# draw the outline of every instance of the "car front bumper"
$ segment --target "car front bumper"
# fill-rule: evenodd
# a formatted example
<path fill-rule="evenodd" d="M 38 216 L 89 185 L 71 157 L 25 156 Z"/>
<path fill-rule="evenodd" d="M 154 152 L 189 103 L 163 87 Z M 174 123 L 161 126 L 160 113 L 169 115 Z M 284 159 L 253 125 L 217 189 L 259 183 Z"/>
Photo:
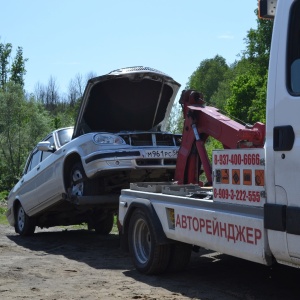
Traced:
<path fill-rule="evenodd" d="M 122 170 L 147 169 L 175 169 L 176 165 L 177 151 L 178 151 L 177 147 L 172 149 L 160 149 L 146 150 L 142 149 L 107 152 L 95 152 L 83 158 L 83 161 L 86 174 L 89 177 L 93 177 L 95 174 L 107 171 Z M 175 153 L 171 155 L 170 153 Z M 167 153 L 168 155 L 164 154 Z"/>

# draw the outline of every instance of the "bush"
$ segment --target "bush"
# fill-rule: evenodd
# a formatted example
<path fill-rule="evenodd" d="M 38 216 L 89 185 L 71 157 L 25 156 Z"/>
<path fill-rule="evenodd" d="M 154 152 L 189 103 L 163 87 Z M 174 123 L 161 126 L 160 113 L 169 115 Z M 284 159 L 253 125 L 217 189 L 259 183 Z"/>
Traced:
<path fill-rule="evenodd" d="M 8 195 L 8 191 L 3 191 L 1 192 L 0 193 L 0 200 L 1 204 L 2 202 L 6 202 L 6 200 Z"/>

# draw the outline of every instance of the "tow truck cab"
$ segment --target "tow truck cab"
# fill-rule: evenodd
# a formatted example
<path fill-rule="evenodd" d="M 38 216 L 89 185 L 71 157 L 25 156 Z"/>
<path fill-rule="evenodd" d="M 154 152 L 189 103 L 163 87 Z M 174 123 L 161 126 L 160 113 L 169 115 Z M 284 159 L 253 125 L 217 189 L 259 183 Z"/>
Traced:
<path fill-rule="evenodd" d="M 300 108 L 300 0 L 278 0 L 276 7 L 270 57 L 267 93 L 266 118 L 265 165 L 265 185 L 267 198 L 264 211 L 267 234 L 270 250 L 277 261 L 300 264 L 300 148 L 300 120 L 299 116 Z"/>

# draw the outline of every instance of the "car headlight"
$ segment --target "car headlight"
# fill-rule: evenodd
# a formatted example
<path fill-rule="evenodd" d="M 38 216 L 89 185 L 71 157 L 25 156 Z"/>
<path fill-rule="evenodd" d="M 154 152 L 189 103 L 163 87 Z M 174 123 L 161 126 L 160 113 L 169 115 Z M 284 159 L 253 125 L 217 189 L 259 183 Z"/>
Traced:
<path fill-rule="evenodd" d="M 95 134 L 93 138 L 94 142 L 97 144 L 102 144 L 100 145 L 107 144 L 112 144 L 117 145 L 126 144 L 126 142 L 120 137 L 115 135 L 103 134 Z"/>

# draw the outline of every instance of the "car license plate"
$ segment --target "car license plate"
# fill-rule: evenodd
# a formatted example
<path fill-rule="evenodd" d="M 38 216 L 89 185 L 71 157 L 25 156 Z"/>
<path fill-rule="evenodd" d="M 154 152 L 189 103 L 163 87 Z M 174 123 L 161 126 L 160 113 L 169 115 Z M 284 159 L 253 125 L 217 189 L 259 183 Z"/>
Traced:
<path fill-rule="evenodd" d="M 178 152 L 178 150 L 146 150 L 145 153 L 145 157 L 148 158 L 177 158 Z"/>

